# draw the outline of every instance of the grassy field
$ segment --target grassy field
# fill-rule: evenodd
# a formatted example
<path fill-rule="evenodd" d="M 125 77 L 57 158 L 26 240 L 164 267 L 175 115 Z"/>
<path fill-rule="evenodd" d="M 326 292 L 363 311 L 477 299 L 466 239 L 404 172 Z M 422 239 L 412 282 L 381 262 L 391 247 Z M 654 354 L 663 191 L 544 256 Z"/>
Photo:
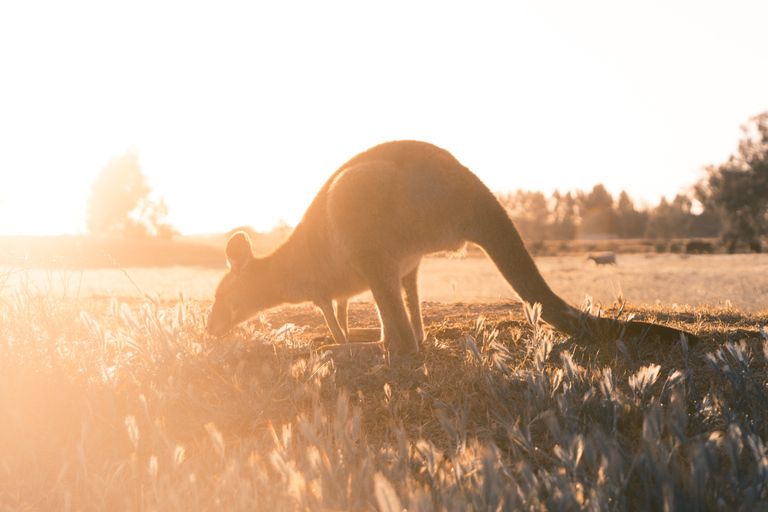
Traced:
<path fill-rule="evenodd" d="M 598 266 L 581 256 L 535 258 L 545 278 L 556 292 L 574 304 L 584 303 L 587 293 L 604 306 L 613 304 L 619 292 L 632 304 L 725 307 L 729 306 L 756 312 L 768 309 L 768 256 L 757 254 L 716 255 L 643 254 L 619 254 L 617 266 Z M 78 270 L 13 268 L 0 266 L 0 294 L 8 295 L 13 286 L 21 284 L 40 291 L 51 290 L 58 295 L 65 294 L 69 297 L 117 297 L 127 300 L 145 295 L 157 295 L 160 299 L 177 298 L 180 291 L 188 298 L 211 301 L 216 285 L 226 269 L 197 267 L 139 268 L 118 269 L 108 268 Z M 420 282 L 423 300 L 439 302 L 488 302 L 513 299 L 514 295 L 491 261 L 484 257 L 451 258 L 435 257 L 426 259 L 422 266 Z M 364 295 L 360 300 L 370 301 L 372 297 Z"/>
<path fill-rule="evenodd" d="M 759 256 L 620 256 L 617 267 L 596 267 L 581 258 L 541 258 L 537 261 L 554 289 L 577 304 L 589 293 L 615 315 L 614 298 L 620 288 L 629 303 L 622 312 L 688 329 L 702 338 L 696 346 L 594 333 L 568 338 L 526 318 L 488 262 L 477 258 L 427 260 L 423 273 L 424 316 L 429 335 L 418 356 L 401 360 L 373 354 L 346 361 L 308 351 L 328 341 L 321 316 L 309 305 L 285 307 L 263 315 L 216 341 L 203 333 L 213 287 L 223 271 L 179 268 L 82 271 L 0 270 L 0 504 L 2 510 L 544 510 L 768 510 L 768 340 L 763 259 Z M 375 307 L 364 299 L 352 304 L 351 321 L 360 326 L 376 326 Z"/>

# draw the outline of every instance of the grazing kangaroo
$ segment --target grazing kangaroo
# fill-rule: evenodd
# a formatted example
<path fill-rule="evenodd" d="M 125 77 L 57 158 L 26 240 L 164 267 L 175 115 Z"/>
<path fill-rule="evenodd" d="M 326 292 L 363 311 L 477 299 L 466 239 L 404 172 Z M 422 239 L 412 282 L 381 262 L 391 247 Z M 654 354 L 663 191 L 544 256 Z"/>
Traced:
<path fill-rule="evenodd" d="M 616 256 L 614 252 L 602 252 L 592 253 L 588 254 L 587 259 L 592 260 L 596 266 L 605 265 L 617 265 Z"/>
<path fill-rule="evenodd" d="M 579 329 L 582 321 L 598 324 L 599 318 L 582 314 L 555 294 L 545 282 L 503 206 L 481 180 L 447 151 L 425 142 L 396 141 L 381 144 L 355 156 L 336 171 L 325 183 L 288 239 L 272 253 L 262 257 L 253 257 L 249 239 L 244 232 L 235 233 L 226 244 L 226 256 L 231 268 L 218 285 L 207 328 L 210 334 L 218 336 L 263 310 L 286 303 L 314 302 L 322 312 L 335 341 L 339 344 L 347 343 L 349 336 L 347 317 L 348 299 L 369 289 L 372 293 L 380 315 L 384 347 L 392 353 L 406 355 L 417 353 L 425 336 L 418 294 L 417 280 L 419 265 L 424 256 L 435 252 L 457 250 L 472 241 L 485 251 L 523 301 L 542 304 L 542 319 L 560 330 L 571 333 Z M 677 330 L 656 325 L 633 322 L 634 330 L 650 328 L 663 335 L 680 334 Z M 373 346 L 357 343 L 337 347 L 334 352 Z"/>

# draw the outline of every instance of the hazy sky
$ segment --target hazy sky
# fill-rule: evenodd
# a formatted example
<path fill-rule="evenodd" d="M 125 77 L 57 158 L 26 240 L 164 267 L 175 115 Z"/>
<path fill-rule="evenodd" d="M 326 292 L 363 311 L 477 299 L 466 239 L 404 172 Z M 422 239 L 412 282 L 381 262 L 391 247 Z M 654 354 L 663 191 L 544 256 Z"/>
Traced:
<path fill-rule="evenodd" d="M 665 1 L 397 2 L 169 2 L 125 2 L 1 2 L 0 7 L 0 234 L 48 234 L 84 232 L 85 202 L 101 167 L 113 156 L 134 148 L 156 197 L 164 196 L 170 210 L 170 222 L 184 233 L 225 231 L 244 224 L 267 230 L 281 218 L 294 225 L 327 176 L 353 155 L 386 140 L 411 138 L 432 142 L 450 151 L 495 190 L 536 189 L 541 191 L 587 189 L 601 182 L 615 195 L 622 189 L 653 204 L 663 195 L 673 196 L 698 180 L 701 166 L 724 161 L 736 148 L 742 123 L 768 108 L 768 45 L 765 40 L 768 1 Z"/>

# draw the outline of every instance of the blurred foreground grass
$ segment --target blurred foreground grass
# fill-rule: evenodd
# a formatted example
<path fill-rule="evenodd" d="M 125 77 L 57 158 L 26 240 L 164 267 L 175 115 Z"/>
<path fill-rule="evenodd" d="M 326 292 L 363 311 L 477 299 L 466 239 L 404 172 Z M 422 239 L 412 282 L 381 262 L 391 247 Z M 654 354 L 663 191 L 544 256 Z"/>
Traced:
<path fill-rule="evenodd" d="M 324 343 L 319 315 L 308 306 L 284 308 L 239 327 L 225 339 L 215 340 L 203 335 L 207 305 L 194 299 L 124 301 L 66 296 L 52 284 L 34 287 L 17 284 L 0 298 L 0 506 L 4 510 L 403 510 L 716 510 L 765 510 L 768 506 L 768 415 L 766 317 L 733 309 L 641 307 L 629 309 L 643 319 L 655 319 L 691 330 L 703 338 L 697 346 L 661 344 L 657 339 L 607 339 L 599 334 L 568 340 L 538 325 L 528 325 L 517 304 L 424 304 L 430 336 L 417 357 L 395 360 L 378 354 L 339 362 L 320 354 L 307 356 L 310 345 Z M 370 303 L 357 303 L 351 321 L 375 322 L 375 310 Z"/>

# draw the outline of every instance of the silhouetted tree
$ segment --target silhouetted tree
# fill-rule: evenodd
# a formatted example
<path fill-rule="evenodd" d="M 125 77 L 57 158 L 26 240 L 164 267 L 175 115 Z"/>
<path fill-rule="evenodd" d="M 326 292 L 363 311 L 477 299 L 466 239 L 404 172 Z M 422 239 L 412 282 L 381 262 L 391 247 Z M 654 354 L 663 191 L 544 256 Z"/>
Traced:
<path fill-rule="evenodd" d="M 695 238 L 713 238 L 719 236 L 722 232 L 723 226 L 721 216 L 712 208 L 705 205 L 703 211 L 697 215 L 694 214 L 689 231 L 688 237 Z"/>
<path fill-rule="evenodd" d="M 98 179 L 91 185 L 91 195 L 88 201 L 86 225 L 91 233 L 113 233 L 131 236 L 155 236 L 170 238 L 175 232 L 172 226 L 164 221 L 169 211 L 162 198 L 158 203 L 147 198 L 152 189 L 147 184 L 138 162 L 138 153 L 129 151 L 119 157 L 113 157 L 100 171 Z"/>
<path fill-rule="evenodd" d="M 547 224 L 549 213 L 547 201 L 543 193 L 519 190 L 514 194 L 508 194 L 501 198 L 502 202 L 508 210 L 522 236 L 527 240 L 534 241 L 541 241 L 547 237 Z"/>
<path fill-rule="evenodd" d="M 588 237 L 593 236 L 601 236 L 615 234 L 613 207 L 613 199 L 611 195 L 602 184 L 597 184 L 588 195 L 581 192 L 577 195 L 581 200 L 581 218 L 580 235 Z"/>
<path fill-rule="evenodd" d="M 551 201 L 552 206 L 550 236 L 552 239 L 563 240 L 571 240 L 575 238 L 578 225 L 578 217 L 575 199 L 571 193 L 569 192 L 563 196 L 556 190 L 553 194 Z"/>
<path fill-rule="evenodd" d="M 662 197 L 659 205 L 650 212 L 648 222 L 648 226 L 646 235 L 650 238 L 661 238 L 666 239 L 687 237 L 693 218 L 691 211 L 692 203 L 690 198 L 682 194 L 678 194 L 670 204 L 665 197 Z"/>
<path fill-rule="evenodd" d="M 706 207 L 711 207 L 720 214 L 723 225 L 721 236 L 732 253 L 737 242 L 757 243 L 760 237 L 768 232 L 768 111 L 751 118 L 748 124 L 742 127 L 743 136 L 739 143 L 737 153 L 729 157 L 728 161 L 717 166 L 711 165 L 705 168 L 707 176 L 697 184 L 695 189 L 697 197 Z"/>
<path fill-rule="evenodd" d="M 620 238 L 640 238 L 645 235 L 649 213 L 645 210 L 638 211 L 635 207 L 634 202 L 626 191 L 622 191 L 617 202 L 615 209 L 615 215 L 616 229 L 617 233 Z"/>

